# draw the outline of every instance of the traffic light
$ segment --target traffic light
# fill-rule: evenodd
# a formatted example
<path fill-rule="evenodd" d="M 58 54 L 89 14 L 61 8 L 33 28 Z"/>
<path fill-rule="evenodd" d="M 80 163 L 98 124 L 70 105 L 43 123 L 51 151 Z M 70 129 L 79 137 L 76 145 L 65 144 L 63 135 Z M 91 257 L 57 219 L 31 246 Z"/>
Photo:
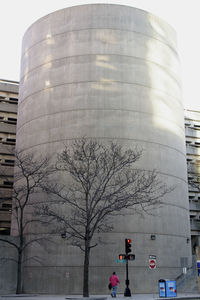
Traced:
<path fill-rule="evenodd" d="M 126 255 L 124 254 L 120 254 L 119 256 L 119 260 L 123 260 L 126 259 Z"/>
<path fill-rule="evenodd" d="M 130 253 L 131 251 L 131 239 L 125 239 L 125 250 L 126 254 Z"/>
<path fill-rule="evenodd" d="M 132 261 L 135 260 L 135 254 L 129 254 L 128 256 L 127 254 L 127 259 Z"/>

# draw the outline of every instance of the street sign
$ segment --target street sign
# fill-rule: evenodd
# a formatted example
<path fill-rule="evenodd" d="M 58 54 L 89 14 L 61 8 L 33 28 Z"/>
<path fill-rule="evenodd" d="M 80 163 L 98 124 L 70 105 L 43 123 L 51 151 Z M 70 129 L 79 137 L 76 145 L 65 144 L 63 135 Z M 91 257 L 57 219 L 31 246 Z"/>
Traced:
<path fill-rule="evenodd" d="M 149 260 L 152 259 L 156 260 L 156 256 L 154 255 L 149 255 Z"/>
<path fill-rule="evenodd" d="M 149 268 L 151 269 L 155 269 L 156 267 L 156 260 L 154 259 L 149 259 Z"/>

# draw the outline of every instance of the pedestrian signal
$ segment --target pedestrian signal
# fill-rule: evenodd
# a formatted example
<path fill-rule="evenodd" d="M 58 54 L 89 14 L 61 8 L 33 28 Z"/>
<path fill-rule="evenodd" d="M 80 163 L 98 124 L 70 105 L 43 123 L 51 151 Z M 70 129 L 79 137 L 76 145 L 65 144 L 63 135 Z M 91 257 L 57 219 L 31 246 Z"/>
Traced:
<path fill-rule="evenodd" d="M 131 239 L 125 239 L 125 250 L 126 254 L 130 253 L 131 251 Z"/>
<path fill-rule="evenodd" d="M 130 254 L 128 255 L 127 256 L 128 260 L 132 261 L 135 260 L 135 255 L 134 254 Z"/>
<path fill-rule="evenodd" d="M 123 260 L 126 259 L 126 255 L 124 254 L 120 254 L 119 256 L 119 260 Z"/>

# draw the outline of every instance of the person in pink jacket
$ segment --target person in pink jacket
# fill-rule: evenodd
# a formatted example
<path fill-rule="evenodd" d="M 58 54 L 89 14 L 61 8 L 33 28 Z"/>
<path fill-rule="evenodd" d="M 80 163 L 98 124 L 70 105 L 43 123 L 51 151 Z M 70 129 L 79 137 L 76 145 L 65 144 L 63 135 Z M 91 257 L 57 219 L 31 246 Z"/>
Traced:
<path fill-rule="evenodd" d="M 118 283 L 120 283 L 119 279 L 114 271 L 113 274 L 109 279 L 110 282 L 112 286 L 112 290 L 113 288 L 111 295 L 112 297 L 116 297 Z"/>

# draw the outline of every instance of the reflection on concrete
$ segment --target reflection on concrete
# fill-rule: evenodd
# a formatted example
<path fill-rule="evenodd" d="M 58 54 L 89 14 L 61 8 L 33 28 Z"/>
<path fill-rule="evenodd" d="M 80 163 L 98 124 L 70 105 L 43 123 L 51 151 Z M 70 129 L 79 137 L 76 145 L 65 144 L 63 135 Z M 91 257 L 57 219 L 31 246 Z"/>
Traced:
<path fill-rule="evenodd" d="M 51 33 L 48 33 L 46 36 L 46 43 L 49 45 L 56 43 L 55 42 L 54 38 L 52 37 Z"/>
<path fill-rule="evenodd" d="M 46 80 L 45 82 L 45 86 L 48 87 L 50 86 L 50 80 Z"/>

